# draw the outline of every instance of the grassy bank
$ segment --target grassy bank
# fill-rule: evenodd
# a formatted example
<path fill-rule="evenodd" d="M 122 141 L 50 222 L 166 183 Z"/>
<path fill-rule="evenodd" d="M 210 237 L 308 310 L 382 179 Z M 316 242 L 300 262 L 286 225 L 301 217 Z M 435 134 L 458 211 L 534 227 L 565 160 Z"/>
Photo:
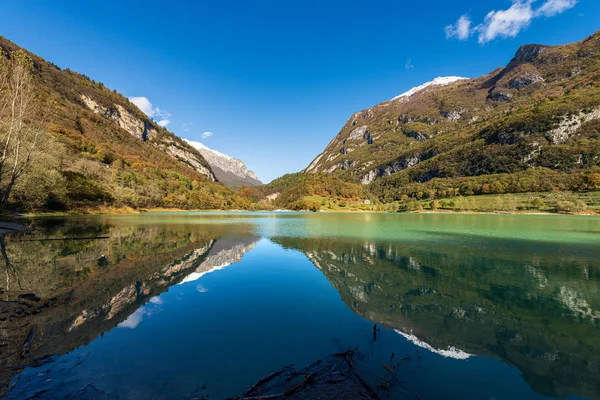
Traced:
<path fill-rule="evenodd" d="M 439 200 L 428 200 L 392 203 L 392 208 L 397 206 L 397 211 L 422 211 L 426 210 L 433 211 L 464 212 L 483 212 L 488 213 L 492 212 L 511 213 L 552 213 L 575 214 L 600 214 L 600 192 L 574 193 L 574 192 L 540 193 L 531 193 L 469 196 L 465 197 L 461 196 Z"/>
<path fill-rule="evenodd" d="M 436 211 L 447 212 L 515 213 L 580 214 L 600 214 L 600 192 L 589 192 L 583 193 L 569 192 L 543 193 L 532 192 L 528 193 L 489 195 L 466 196 L 460 196 L 443 199 L 399 201 L 385 204 L 367 204 L 363 201 L 334 200 L 318 196 L 308 196 L 303 198 L 318 207 L 322 211 L 338 212 L 367 211 L 402 212 Z"/>
<path fill-rule="evenodd" d="M 494 195 L 460 196 L 444 199 L 399 201 L 385 204 L 377 203 L 367 203 L 363 200 L 331 199 L 319 196 L 307 196 L 302 199 L 313 205 L 313 208 L 304 211 L 345 212 L 429 212 L 492 213 L 530 213 L 559 214 L 575 214 L 600 215 L 600 192 L 592 192 L 580 193 L 572 192 L 540 193 L 532 192 L 528 193 Z M 149 212 L 239 212 L 248 210 L 190 210 L 175 208 L 142 208 L 99 206 L 101 207 L 80 207 L 66 211 L 54 212 L 36 212 L 19 214 L 3 215 L 3 219 L 8 220 L 23 217 L 40 217 L 86 215 L 118 215 L 139 214 Z M 267 210 L 253 210 L 254 211 L 272 211 L 272 208 Z"/>

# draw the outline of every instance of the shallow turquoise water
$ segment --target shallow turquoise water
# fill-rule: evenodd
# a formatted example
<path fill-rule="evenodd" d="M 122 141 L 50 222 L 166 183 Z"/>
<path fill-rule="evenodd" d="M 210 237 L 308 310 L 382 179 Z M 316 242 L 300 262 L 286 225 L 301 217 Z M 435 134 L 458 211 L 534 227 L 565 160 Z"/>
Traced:
<path fill-rule="evenodd" d="M 13 367 L 43 361 L 33 366 L 11 369 L 3 375 L 7 398 L 192 398 L 220 399 L 242 394 L 248 386 L 284 365 L 306 366 L 322 357 L 357 346 L 360 352 L 359 366 L 374 387 L 390 381 L 389 390 L 380 389 L 383 398 L 411 398 L 411 394 L 394 382 L 398 379 L 423 399 L 471 398 L 520 399 L 551 397 L 600 397 L 600 219 L 591 217 L 432 214 L 160 213 L 135 216 L 96 217 L 38 220 L 33 235 L 6 238 L 7 252 L 22 287 L 16 288 L 16 276 L 3 290 L 5 294 L 34 293 L 43 299 L 55 299 L 51 306 L 32 316 L 7 321 L 19 344 L 31 326 L 36 326 L 36 338 L 23 361 L 11 361 Z M 393 352 L 397 359 L 409 357 L 391 377 L 386 368 Z M 21 241 L 78 237 L 100 239 Z M 373 337 L 374 323 L 380 329 L 375 341 Z"/>

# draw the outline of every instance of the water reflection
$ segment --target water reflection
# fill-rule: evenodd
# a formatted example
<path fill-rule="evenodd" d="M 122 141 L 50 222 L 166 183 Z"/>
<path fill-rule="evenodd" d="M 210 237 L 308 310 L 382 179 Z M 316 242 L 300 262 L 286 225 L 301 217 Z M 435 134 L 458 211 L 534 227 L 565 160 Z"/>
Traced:
<path fill-rule="evenodd" d="M 6 278 L 0 284 L 0 380 L 0 397 L 17 398 L 38 395 L 109 398 L 127 388 L 122 397 L 177 397 L 203 397 L 209 392 L 216 398 L 243 392 L 243 388 L 283 365 L 295 362 L 300 366 L 349 346 L 360 345 L 368 360 L 363 361 L 380 374 L 391 354 L 429 354 L 427 372 L 411 375 L 412 390 L 438 398 L 467 395 L 470 389 L 450 387 L 459 378 L 470 382 L 474 394 L 489 397 L 508 382 L 523 399 L 534 395 L 521 379 L 511 377 L 506 364 L 517 367 L 523 378 L 538 394 L 559 397 L 575 394 L 600 399 L 600 248 L 569 221 L 558 219 L 561 232 L 572 232 L 564 243 L 542 228 L 554 224 L 544 221 L 531 240 L 524 239 L 523 220 L 482 218 L 477 226 L 472 216 L 465 217 L 459 230 L 448 217 L 410 217 L 411 224 L 399 225 L 398 221 L 382 215 L 269 216 L 219 215 L 136 218 L 49 219 L 36 222 L 33 234 L 8 236 L 0 241 Z M 372 337 L 373 322 L 384 328 L 375 342 Z M 47 364 L 48 377 L 28 367 Z M 432 393 L 429 379 L 446 379 Z M 228 275 L 233 266 L 244 259 L 244 269 Z M 504 226 L 520 232 L 520 238 L 510 237 Z M 482 376 L 475 377 L 472 365 L 481 365 Z M 485 361 L 483 354 L 505 362 Z M 358 224 L 365 228 L 353 235 Z"/>
<path fill-rule="evenodd" d="M 0 396 L 6 394 L 12 377 L 20 371 L 22 367 L 39 365 L 52 360 L 51 356 L 63 354 L 86 344 L 114 327 L 134 329 L 144 320 L 161 311 L 162 301 L 159 296 L 172 285 L 196 279 L 205 274 L 240 260 L 244 253 L 252 247 L 258 238 L 243 232 L 234 237 L 218 237 L 226 233 L 221 229 L 195 229 L 185 226 L 94 224 L 83 221 L 50 221 L 34 227 L 33 233 L 14 235 L 2 239 L 6 278 L 0 286 L 1 301 L 0 314 L 1 337 Z"/>
<path fill-rule="evenodd" d="M 550 255 L 545 251 L 524 254 L 513 252 L 471 251 L 460 248 L 394 244 L 365 241 L 283 238 L 273 239 L 285 247 L 302 250 L 340 293 L 344 302 L 357 313 L 371 320 L 396 330 L 399 334 L 419 346 L 446 357 L 465 359 L 472 355 L 491 355 L 519 368 L 524 378 L 538 393 L 559 397 L 572 393 L 593 398 L 600 398 L 600 286 L 597 278 L 600 272 L 600 261 L 574 255 Z"/>

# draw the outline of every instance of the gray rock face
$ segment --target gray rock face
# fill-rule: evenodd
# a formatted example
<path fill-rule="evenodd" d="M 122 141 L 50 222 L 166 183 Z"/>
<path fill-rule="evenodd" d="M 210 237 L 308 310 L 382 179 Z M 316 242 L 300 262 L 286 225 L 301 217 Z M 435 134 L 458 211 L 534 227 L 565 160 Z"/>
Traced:
<path fill-rule="evenodd" d="M 125 108 L 118 104 L 113 108 L 105 108 L 89 97 L 82 94 L 81 99 L 88 108 L 97 114 L 99 114 L 111 120 L 135 137 L 141 140 L 146 141 L 157 134 L 156 130 L 146 121 L 140 120 L 126 110 Z"/>
<path fill-rule="evenodd" d="M 451 121 L 457 121 L 461 119 L 464 112 L 464 109 L 457 109 L 459 110 L 455 110 L 448 112 L 442 113 L 442 116 L 447 119 Z"/>
<path fill-rule="evenodd" d="M 513 60 L 513 61 L 518 62 L 533 62 L 540 54 L 544 52 L 544 51 L 547 46 L 532 44 L 524 45 L 519 48 Z"/>
<path fill-rule="evenodd" d="M 511 101 L 512 97 L 513 96 L 509 93 L 503 91 L 497 90 L 493 90 L 495 91 L 490 92 L 487 98 L 493 101 L 506 102 Z"/>
<path fill-rule="evenodd" d="M 405 130 L 404 133 L 407 136 L 415 139 L 418 141 L 422 141 L 426 140 L 430 138 L 430 135 L 425 133 L 417 132 L 419 131 L 409 130 Z"/>
<path fill-rule="evenodd" d="M 190 151 L 186 148 L 178 145 L 174 142 L 168 142 L 167 145 L 162 143 L 158 145 L 161 149 L 175 158 L 187 164 L 197 171 L 208 177 L 212 181 L 216 180 L 215 174 L 208 168 L 203 164 L 201 160 L 197 155 Z"/>
<path fill-rule="evenodd" d="M 339 169 L 342 170 L 348 170 L 354 168 L 357 162 L 346 159 L 343 160 L 326 169 L 326 172 L 331 173 Z"/>
<path fill-rule="evenodd" d="M 382 177 L 388 176 L 396 172 L 404 170 L 412 167 L 417 164 L 421 161 L 419 157 L 415 155 L 416 156 L 409 156 L 401 158 L 395 161 L 388 165 L 380 167 L 374 170 L 371 170 L 361 177 L 361 183 L 365 185 L 371 183 L 376 179 Z"/>
<path fill-rule="evenodd" d="M 184 138 L 186 142 L 199 151 L 209 164 L 213 170 L 217 179 L 224 184 L 235 187 L 246 186 L 253 186 L 263 184 L 253 171 L 249 170 L 244 163 L 240 160 L 211 149 L 199 142 L 190 141 Z"/>
<path fill-rule="evenodd" d="M 347 140 L 365 140 L 367 144 L 373 144 L 373 138 L 368 130 L 368 126 L 360 126 L 352 131 L 349 136 Z M 363 143 L 359 143 L 359 145 L 365 144 Z"/>
<path fill-rule="evenodd" d="M 510 82 L 509 86 L 514 89 L 522 89 L 535 83 L 540 82 L 545 80 L 542 77 L 536 74 L 530 73 L 526 73 L 517 77 Z"/>
<path fill-rule="evenodd" d="M 103 107 L 90 97 L 82 94 L 81 98 L 85 105 L 95 113 L 101 115 L 110 120 L 129 133 L 133 136 L 142 141 L 148 141 L 158 133 L 149 121 L 136 118 L 133 114 L 129 113 L 124 107 L 118 104 L 110 108 Z M 208 177 L 211 181 L 215 181 L 215 177 L 212 171 L 208 168 L 200 157 L 181 145 L 182 144 L 171 140 L 166 140 L 163 142 L 153 143 L 163 151 L 180 161 L 188 165 L 200 173 Z"/>

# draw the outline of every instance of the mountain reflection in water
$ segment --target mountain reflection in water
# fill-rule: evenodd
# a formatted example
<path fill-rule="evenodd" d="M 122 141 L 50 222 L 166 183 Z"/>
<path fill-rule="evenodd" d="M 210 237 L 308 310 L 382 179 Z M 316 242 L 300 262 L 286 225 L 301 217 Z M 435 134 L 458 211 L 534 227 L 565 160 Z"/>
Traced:
<path fill-rule="evenodd" d="M 375 386 L 380 385 L 390 353 L 418 354 L 419 366 L 408 371 L 412 390 L 426 398 L 441 398 L 440 393 L 452 393 L 440 373 L 469 381 L 486 396 L 485 379 L 471 375 L 469 364 L 480 365 L 481 356 L 492 357 L 480 368 L 498 371 L 498 360 L 519 370 L 523 380 L 540 396 L 564 397 L 570 394 L 600 399 L 600 261 L 597 247 L 586 243 L 556 246 L 551 243 L 469 236 L 449 232 L 423 233 L 429 240 L 372 240 L 326 235 L 324 225 L 343 230 L 342 222 L 303 216 L 274 218 L 269 214 L 265 218 L 226 216 L 225 221 L 177 219 L 148 224 L 143 218 L 55 219 L 35 221 L 33 233 L 5 236 L 5 279 L 1 281 L 0 336 L 0 396 L 11 398 L 44 397 L 104 398 L 142 396 L 175 397 L 174 387 L 152 385 L 130 391 L 131 380 L 109 389 L 100 367 L 84 366 L 126 361 L 120 353 L 93 355 L 93 360 L 77 349 L 87 349 L 108 333 L 125 348 L 131 340 L 151 343 L 147 335 L 154 331 L 169 340 L 168 347 L 152 351 L 178 352 L 178 356 L 163 356 L 160 366 L 166 381 L 184 379 L 188 368 L 197 381 L 178 389 L 183 396 L 213 398 L 244 393 L 244 388 L 286 363 L 302 362 L 331 354 L 340 343 L 365 350 L 364 366 L 375 372 L 368 378 Z M 215 354 L 203 359 L 185 359 L 190 337 L 206 343 Z M 188 288 L 200 296 L 212 295 L 210 302 L 202 302 L 204 318 L 194 315 L 197 305 L 179 294 L 177 287 Z M 135 374 L 150 383 L 149 371 L 123 369 L 119 374 Z M 90 370 L 71 382 L 67 372 L 74 368 Z M 247 268 L 227 276 L 222 273 L 241 261 Z M 374 323 L 383 331 L 375 343 L 369 331 Z M 260 359 L 255 353 L 261 348 L 278 353 Z M 518 386 L 507 369 L 501 378 Z M 210 283 L 221 282 L 220 292 L 213 294 Z M 307 224 L 318 224 L 318 237 L 304 234 L 316 228 Z M 521 387 L 515 397 L 531 398 Z M 213 372 L 195 375 L 191 367 Z M 77 237 L 87 240 L 36 240 Z M 130 336 L 115 336 L 115 331 L 132 332 Z M 382 392 L 395 399 L 400 392 Z M 430 238 L 437 235 L 438 244 L 433 247 Z M 153 330 L 138 330 L 148 322 Z M 437 390 L 428 383 L 439 379 Z M 355 225 L 357 216 L 346 217 Z M 179 331 L 181 338 L 167 336 Z"/>
<path fill-rule="evenodd" d="M 434 248 L 428 246 L 402 245 L 344 240 L 273 238 L 276 242 L 286 247 L 301 250 L 324 274 L 341 295 L 345 303 L 357 314 L 395 330 L 413 343 L 446 357 L 465 359 L 472 355 L 491 355 L 519 368 L 525 380 L 539 393 L 560 398 L 570 393 L 596 398 L 600 397 L 600 293 L 599 288 L 600 260 L 543 254 L 481 253 L 467 252 L 450 246 Z"/>

